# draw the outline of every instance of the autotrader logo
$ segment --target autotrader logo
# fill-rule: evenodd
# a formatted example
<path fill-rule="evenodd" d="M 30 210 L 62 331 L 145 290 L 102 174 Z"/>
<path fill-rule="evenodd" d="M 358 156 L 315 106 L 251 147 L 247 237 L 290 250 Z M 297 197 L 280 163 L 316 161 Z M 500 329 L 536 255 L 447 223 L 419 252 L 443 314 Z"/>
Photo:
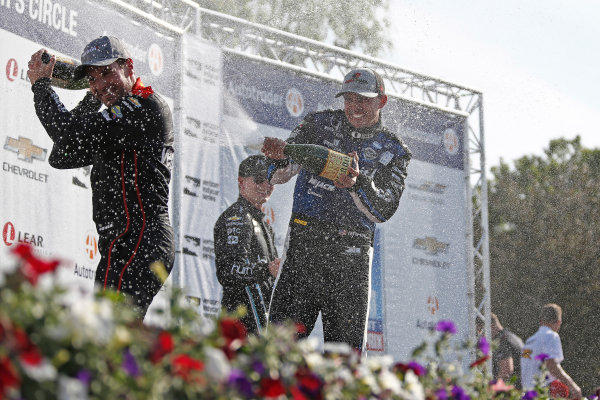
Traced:
<path fill-rule="evenodd" d="M 18 64 L 16 60 L 17 59 L 12 58 L 8 60 L 6 67 L 6 73 L 7 79 L 12 82 L 16 80 L 18 76 Z"/>
<path fill-rule="evenodd" d="M 33 144 L 32 140 L 21 136 L 19 138 L 15 139 L 11 137 L 7 137 L 4 147 L 4 149 L 17 153 L 19 159 L 27 162 L 32 163 L 34 159 L 42 161 L 46 159 L 47 150 L 43 148 L 37 146 Z"/>
<path fill-rule="evenodd" d="M 98 242 L 97 238 L 95 234 L 91 232 L 86 233 L 85 244 L 85 251 L 87 256 L 90 261 L 93 261 L 96 257 L 98 253 Z"/>

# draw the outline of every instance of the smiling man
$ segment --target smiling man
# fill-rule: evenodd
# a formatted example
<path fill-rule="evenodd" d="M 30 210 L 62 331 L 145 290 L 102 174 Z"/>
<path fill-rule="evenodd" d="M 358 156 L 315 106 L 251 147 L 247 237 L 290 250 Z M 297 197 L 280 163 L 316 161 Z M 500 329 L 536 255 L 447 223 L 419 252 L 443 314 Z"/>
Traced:
<path fill-rule="evenodd" d="M 41 59 L 46 50 L 42 49 L 32 55 L 29 65 L 28 76 L 31 82 L 37 116 L 54 143 L 48 162 L 54 167 L 61 169 L 91 166 L 93 217 L 99 237 L 100 261 L 96 271 L 96 285 L 101 291 L 110 288 L 132 297 L 141 321 L 162 283 L 151 269 L 152 265 L 162 264 L 169 273 L 174 262 L 174 240 L 168 214 L 169 183 L 171 175 L 173 155 L 173 125 L 171 113 L 165 101 L 149 87 L 144 87 L 134 73 L 132 60 L 122 40 L 111 36 L 102 36 L 88 43 L 81 56 L 82 65 L 76 69 L 76 75 L 89 78 L 90 90 L 75 109 L 68 111 L 51 86 L 53 67 L 56 61 L 53 55 L 47 64 Z M 107 107 L 100 112 L 102 104 Z"/>
<path fill-rule="evenodd" d="M 298 174 L 284 260 L 272 300 L 270 318 L 274 323 L 290 319 L 303 325 L 306 329 L 299 337 L 310 334 L 321 311 L 325 342 L 343 342 L 360 351 L 365 350 L 365 344 L 370 292 L 370 279 L 375 225 L 389 219 L 395 213 L 405 186 L 406 173 L 411 153 L 396 134 L 385 128 L 381 122 L 381 111 L 387 102 L 383 81 L 379 74 L 370 69 L 362 68 L 351 71 L 346 75 L 340 92 L 336 95 L 344 98 L 344 110 L 330 110 L 308 114 L 286 141 L 274 138 L 265 138 L 263 153 L 276 161 L 271 164 L 269 179 L 273 183 L 283 183 Z M 353 156 L 354 164 L 347 175 L 343 175 L 334 182 L 311 173 L 284 156 L 283 149 L 288 144 L 316 144 Z"/>
<path fill-rule="evenodd" d="M 246 313 L 241 319 L 249 334 L 261 334 L 267 323 L 268 302 L 271 296 L 274 281 L 279 269 L 280 260 L 277 256 L 272 227 L 265 222 L 265 216 L 261 209 L 264 203 L 269 200 L 274 187 L 267 179 L 267 159 L 261 155 L 253 155 L 240 162 L 238 174 L 239 199 L 224 211 L 214 226 L 215 260 L 217 277 L 223 288 L 222 306 L 229 312 L 234 312 L 240 306 L 246 307 Z"/>

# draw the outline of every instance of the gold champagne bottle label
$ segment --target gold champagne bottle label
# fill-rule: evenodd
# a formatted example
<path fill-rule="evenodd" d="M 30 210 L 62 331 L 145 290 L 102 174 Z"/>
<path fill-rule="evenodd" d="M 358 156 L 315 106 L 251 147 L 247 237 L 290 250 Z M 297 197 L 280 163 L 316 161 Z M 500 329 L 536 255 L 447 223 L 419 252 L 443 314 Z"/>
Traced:
<path fill-rule="evenodd" d="M 347 174 L 352 161 L 352 158 L 347 155 L 329 149 L 327 161 L 325 165 L 319 176 L 329 179 L 333 181 L 336 181 L 340 175 Z"/>

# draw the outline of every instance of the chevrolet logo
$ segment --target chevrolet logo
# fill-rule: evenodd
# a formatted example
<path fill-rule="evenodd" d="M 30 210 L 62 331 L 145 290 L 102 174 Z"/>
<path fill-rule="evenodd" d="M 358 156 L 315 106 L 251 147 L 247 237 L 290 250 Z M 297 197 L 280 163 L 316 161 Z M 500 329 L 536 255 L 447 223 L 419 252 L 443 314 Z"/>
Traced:
<path fill-rule="evenodd" d="M 426 237 L 424 238 L 418 238 L 414 240 L 413 244 L 413 248 L 424 250 L 427 254 L 436 255 L 439 253 L 446 253 L 448 249 L 450 244 L 448 243 L 439 242 L 435 237 Z"/>
<path fill-rule="evenodd" d="M 7 136 L 7 139 L 3 149 L 18 153 L 18 159 L 31 163 L 36 159 L 42 161 L 46 159 L 47 150 L 40 147 L 34 145 L 30 139 L 19 136 L 18 140 Z"/>

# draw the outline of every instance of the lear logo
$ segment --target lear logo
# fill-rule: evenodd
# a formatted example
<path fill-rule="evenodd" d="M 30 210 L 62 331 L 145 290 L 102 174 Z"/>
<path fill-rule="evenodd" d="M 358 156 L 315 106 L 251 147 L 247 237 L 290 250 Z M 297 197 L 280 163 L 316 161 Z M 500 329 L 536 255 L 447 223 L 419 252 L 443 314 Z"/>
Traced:
<path fill-rule="evenodd" d="M 31 163 L 36 159 L 42 161 L 46 159 L 47 150 L 40 147 L 34 145 L 30 139 L 19 136 L 19 138 L 15 139 L 11 137 L 7 137 L 7 139 L 3 149 L 18 153 L 18 159 Z"/>
<path fill-rule="evenodd" d="M 16 230 L 14 226 L 11 222 L 7 222 L 3 227 L 2 236 L 4 242 L 7 246 L 11 246 L 14 243 L 16 235 Z"/>
<path fill-rule="evenodd" d="M 294 88 L 290 88 L 287 93 L 286 98 L 286 105 L 287 109 L 291 116 L 295 117 L 299 117 L 303 113 L 304 109 L 304 100 L 301 92 Z"/>
<path fill-rule="evenodd" d="M 439 242 L 435 237 L 426 237 L 424 238 L 416 238 L 413 243 L 413 248 L 424 250 L 428 254 L 432 255 L 436 255 L 440 253 L 446 253 L 448 250 L 450 244 L 448 243 Z"/>
<path fill-rule="evenodd" d="M 7 79 L 12 82 L 16 80 L 18 76 L 18 64 L 16 60 L 17 59 L 12 58 L 8 60 L 6 67 L 6 73 Z"/>
<path fill-rule="evenodd" d="M 25 232 L 17 231 L 13 224 L 11 222 L 7 222 L 3 227 L 2 233 L 2 237 L 4 242 L 6 246 L 10 246 L 17 242 L 26 243 L 38 247 L 43 247 L 43 237 L 39 235 L 34 234 Z"/>
<path fill-rule="evenodd" d="M 435 315 L 439 309 L 439 299 L 435 296 L 428 296 L 427 302 L 427 306 L 429 311 L 432 315 Z"/>
<path fill-rule="evenodd" d="M 97 238 L 95 234 L 91 232 L 86 233 L 85 244 L 85 251 L 87 256 L 90 261 L 94 260 L 98 254 L 98 242 Z"/>
<path fill-rule="evenodd" d="M 152 44 L 149 48 L 148 53 L 148 63 L 151 71 L 154 76 L 158 76 L 162 74 L 164 67 L 164 59 L 162 51 L 160 47 L 156 44 Z"/>

